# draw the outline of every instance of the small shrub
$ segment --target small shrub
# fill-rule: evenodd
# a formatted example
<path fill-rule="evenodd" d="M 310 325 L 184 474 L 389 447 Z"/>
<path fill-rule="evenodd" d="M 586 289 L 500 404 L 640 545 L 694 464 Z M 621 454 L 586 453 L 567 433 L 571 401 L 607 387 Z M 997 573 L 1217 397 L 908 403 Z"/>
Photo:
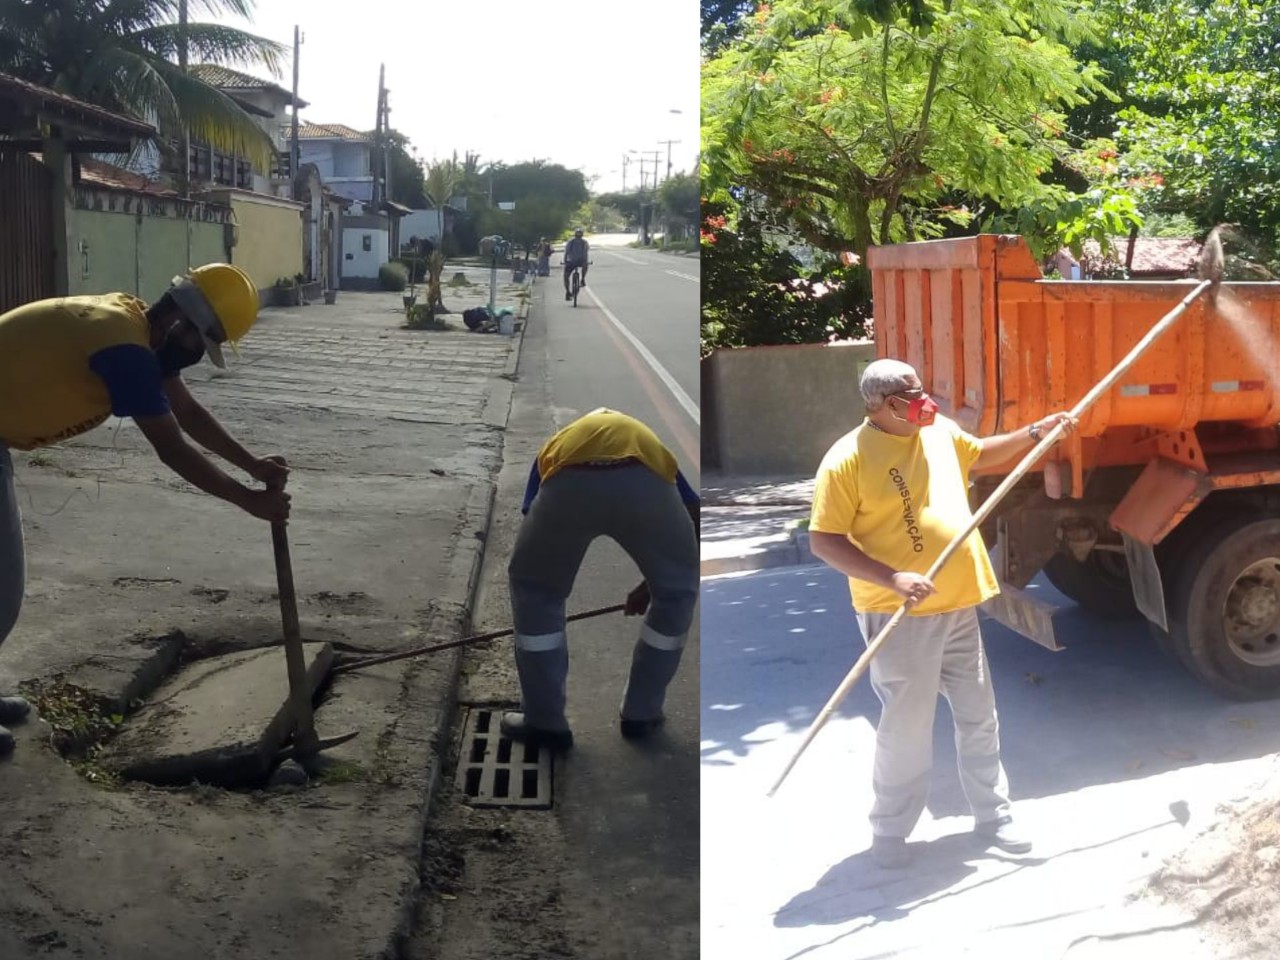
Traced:
<path fill-rule="evenodd" d="M 379 283 L 383 290 L 394 292 L 399 292 L 404 290 L 408 284 L 408 270 L 403 264 L 396 262 L 389 262 L 381 266 L 379 270 Z"/>
<path fill-rule="evenodd" d="M 447 322 L 438 318 L 434 310 L 427 304 L 416 304 L 406 310 L 406 322 L 403 326 L 407 329 L 422 330 L 449 330 Z"/>

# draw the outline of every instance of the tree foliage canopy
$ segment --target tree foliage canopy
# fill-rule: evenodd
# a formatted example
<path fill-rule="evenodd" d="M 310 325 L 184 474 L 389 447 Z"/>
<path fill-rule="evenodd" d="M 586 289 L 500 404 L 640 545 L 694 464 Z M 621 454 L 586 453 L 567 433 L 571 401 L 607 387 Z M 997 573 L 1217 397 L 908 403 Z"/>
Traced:
<path fill-rule="evenodd" d="M 1228 220 L 1275 244 L 1280 233 L 1280 85 L 1276 67 L 1280 59 L 1280 7 L 1270 0 L 1099 0 L 1098 13 L 1110 43 L 1103 53 L 1123 98 L 1110 118 L 1118 144 L 1120 173 L 1135 185 L 1146 188 L 1145 203 L 1154 211 L 1188 214 L 1203 230 Z"/>
<path fill-rule="evenodd" d="M 110 109 L 155 123 L 163 139 L 177 139 L 186 125 L 193 140 L 248 158 L 261 170 L 269 169 L 274 150 L 270 138 L 231 97 L 181 71 L 177 64 L 182 42 L 177 0 L 132 0 L 128 2 L 101 2 L 97 0 L 59 0 L 55 2 L 0 0 L 0 71 Z M 188 22 L 185 33 L 190 62 L 263 69 L 278 78 L 287 50 L 280 44 L 216 22 Z M 191 0 L 193 13 L 250 15 L 254 7 L 252 0 Z"/>
<path fill-rule="evenodd" d="M 1134 214 L 1130 198 L 1108 181 L 1101 159 L 1115 152 L 1110 142 L 1073 142 L 1065 128 L 1067 110 L 1109 93 L 1097 67 L 1075 61 L 1070 48 L 1094 38 L 1091 17 L 1077 0 L 953 0 L 914 3 L 781 0 L 758 9 L 744 38 L 710 59 L 703 68 L 703 184 L 712 199 L 723 199 L 731 186 L 743 187 L 786 216 L 791 230 L 819 249 L 865 252 L 872 244 L 940 236 L 952 226 L 1015 227 L 1040 248 L 1126 229 Z M 1048 176 L 1059 166 L 1085 174 L 1093 189 L 1079 195 Z"/>

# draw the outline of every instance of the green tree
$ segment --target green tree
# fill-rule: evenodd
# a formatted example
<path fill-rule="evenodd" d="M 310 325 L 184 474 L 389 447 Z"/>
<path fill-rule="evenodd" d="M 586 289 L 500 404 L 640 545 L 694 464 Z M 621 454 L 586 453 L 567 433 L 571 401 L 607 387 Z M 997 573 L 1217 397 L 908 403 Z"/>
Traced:
<path fill-rule="evenodd" d="M 424 184 L 424 175 L 421 163 L 416 156 L 416 152 L 408 136 L 391 128 L 387 131 L 385 148 L 388 153 L 388 165 L 390 169 L 390 182 L 389 199 L 396 203 L 415 209 L 424 209 L 427 205 Z M 375 137 L 375 131 L 366 131 L 365 135 L 372 141 Z"/>
<path fill-rule="evenodd" d="M 0 70 L 111 110 L 142 118 L 158 126 L 161 149 L 180 137 L 185 124 L 192 139 L 247 158 L 261 169 L 269 168 L 274 151 L 270 138 L 232 98 L 180 70 L 177 64 L 183 40 L 176 0 L 44 0 L 0 0 Z M 278 77 L 286 50 L 282 45 L 221 23 L 189 22 L 185 30 L 189 61 L 263 69 Z M 252 15 L 254 0 L 193 0 L 191 5 L 198 13 Z"/>
<path fill-rule="evenodd" d="M 875 0 L 781 0 L 754 13 L 744 38 L 704 63 L 702 181 L 711 199 L 724 201 L 731 186 L 745 188 L 784 218 L 786 229 L 822 250 L 864 253 L 871 244 L 934 237 L 955 229 L 1016 229 L 1041 253 L 1054 246 L 1126 231 L 1137 218 L 1132 198 L 1110 175 L 1102 159 L 1114 149 L 1106 142 L 1073 143 L 1064 136 L 1065 112 L 1107 92 L 1097 67 L 1075 61 L 1069 47 L 1094 37 L 1087 12 L 1077 0 L 949 0 L 900 4 Z M 1049 177 L 1056 165 L 1080 171 L 1091 189 L 1079 194 Z"/>
<path fill-rule="evenodd" d="M 700 180 L 694 173 L 676 175 L 663 181 L 659 187 L 658 194 L 665 221 L 668 226 L 682 226 L 695 223 L 699 215 L 700 192 L 701 184 Z"/>
<path fill-rule="evenodd" d="M 596 202 L 603 206 L 609 207 L 618 211 L 628 225 L 634 225 L 639 222 L 641 197 L 637 192 L 612 192 L 610 193 L 602 194 L 595 198 Z"/>
<path fill-rule="evenodd" d="M 1232 222 L 1273 245 L 1280 241 L 1280 150 L 1276 150 L 1280 121 L 1280 88 L 1276 72 L 1276 54 L 1280 47 L 1280 7 L 1268 0 L 1095 0 L 1107 40 L 1099 57 L 1115 70 L 1114 82 L 1123 100 L 1097 122 L 1110 126 L 1119 145 L 1118 174 L 1143 192 L 1144 207 L 1155 212 L 1187 215 L 1204 231 L 1223 221 Z"/>
<path fill-rule="evenodd" d="M 455 160 L 434 161 L 428 165 L 425 181 L 425 191 L 432 205 L 437 208 L 449 202 L 456 194 L 462 182 L 462 174 Z"/>

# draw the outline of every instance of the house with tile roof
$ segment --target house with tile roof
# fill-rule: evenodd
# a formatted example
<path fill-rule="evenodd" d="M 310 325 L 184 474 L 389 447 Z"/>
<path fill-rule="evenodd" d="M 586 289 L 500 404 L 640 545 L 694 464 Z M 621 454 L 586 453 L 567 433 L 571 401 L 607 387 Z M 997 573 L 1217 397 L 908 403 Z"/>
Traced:
<path fill-rule="evenodd" d="M 374 196 L 374 179 L 372 163 L 373 142 L 371 137 L 342 124 L 303 123 L 298 129 L 300 164 L 313 164 L 326 184 L 337 193 L 361 205 L 372 203 Z"/>
<path fill-rule="evenodd" d="M 211 64 L 195 64 L 188 69 L 192 76 L 225 94 L 250 115 L 271 140 L 276 150 L 276 161 L 269 170 L 257 170 L 245 159 L 217 151 L 205 144 L 193 142 L 191 146 L 190 168 L 193 181 L 220 187 L 227 187 L 288 198 L 292 191 L 289 166 L 292 111 L 308 107 L 307 102 L 276 83 L 219 65 Z"/>

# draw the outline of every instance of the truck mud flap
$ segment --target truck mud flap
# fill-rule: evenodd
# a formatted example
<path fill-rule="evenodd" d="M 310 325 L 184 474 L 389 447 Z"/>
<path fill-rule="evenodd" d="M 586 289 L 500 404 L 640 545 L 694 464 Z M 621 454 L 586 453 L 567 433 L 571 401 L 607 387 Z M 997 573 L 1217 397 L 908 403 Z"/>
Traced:
<path fill-rule="evenodd" d="M 1141 613 L 1150 621 L 1167 632 L 1168 626 L 1162 580 L 1152 547 L 1126 533 L 1122 533 L 1135 603 Z"/>
<path fill-rule="evenodd" d="M 1033 596 L 1026 590 L 1008 585 L 998 574 L 1002 567 L 1002 548 L 999 544 L 990 551 L 993 568 L 996 572 L 1000 593 L 979 606 L 983 613 L 1009 629 L 1034 641 L 1052 651 L 1058 652 L 1063 649 L 1056 639 L 1053 616 L 1058 608 Z"/>
<path fill-rule="evenodd" d="M 982 604 L 980 608 L 983 613 L 1015 632 L 1032 640 L 1050 650 L 1057 652 L 1063 649 L 1056 639 L 1053 615 L 1057 608 L 1051 604 L 1030 595 L 1027 591 L 1000 583 L 1000 594 Z"/>

